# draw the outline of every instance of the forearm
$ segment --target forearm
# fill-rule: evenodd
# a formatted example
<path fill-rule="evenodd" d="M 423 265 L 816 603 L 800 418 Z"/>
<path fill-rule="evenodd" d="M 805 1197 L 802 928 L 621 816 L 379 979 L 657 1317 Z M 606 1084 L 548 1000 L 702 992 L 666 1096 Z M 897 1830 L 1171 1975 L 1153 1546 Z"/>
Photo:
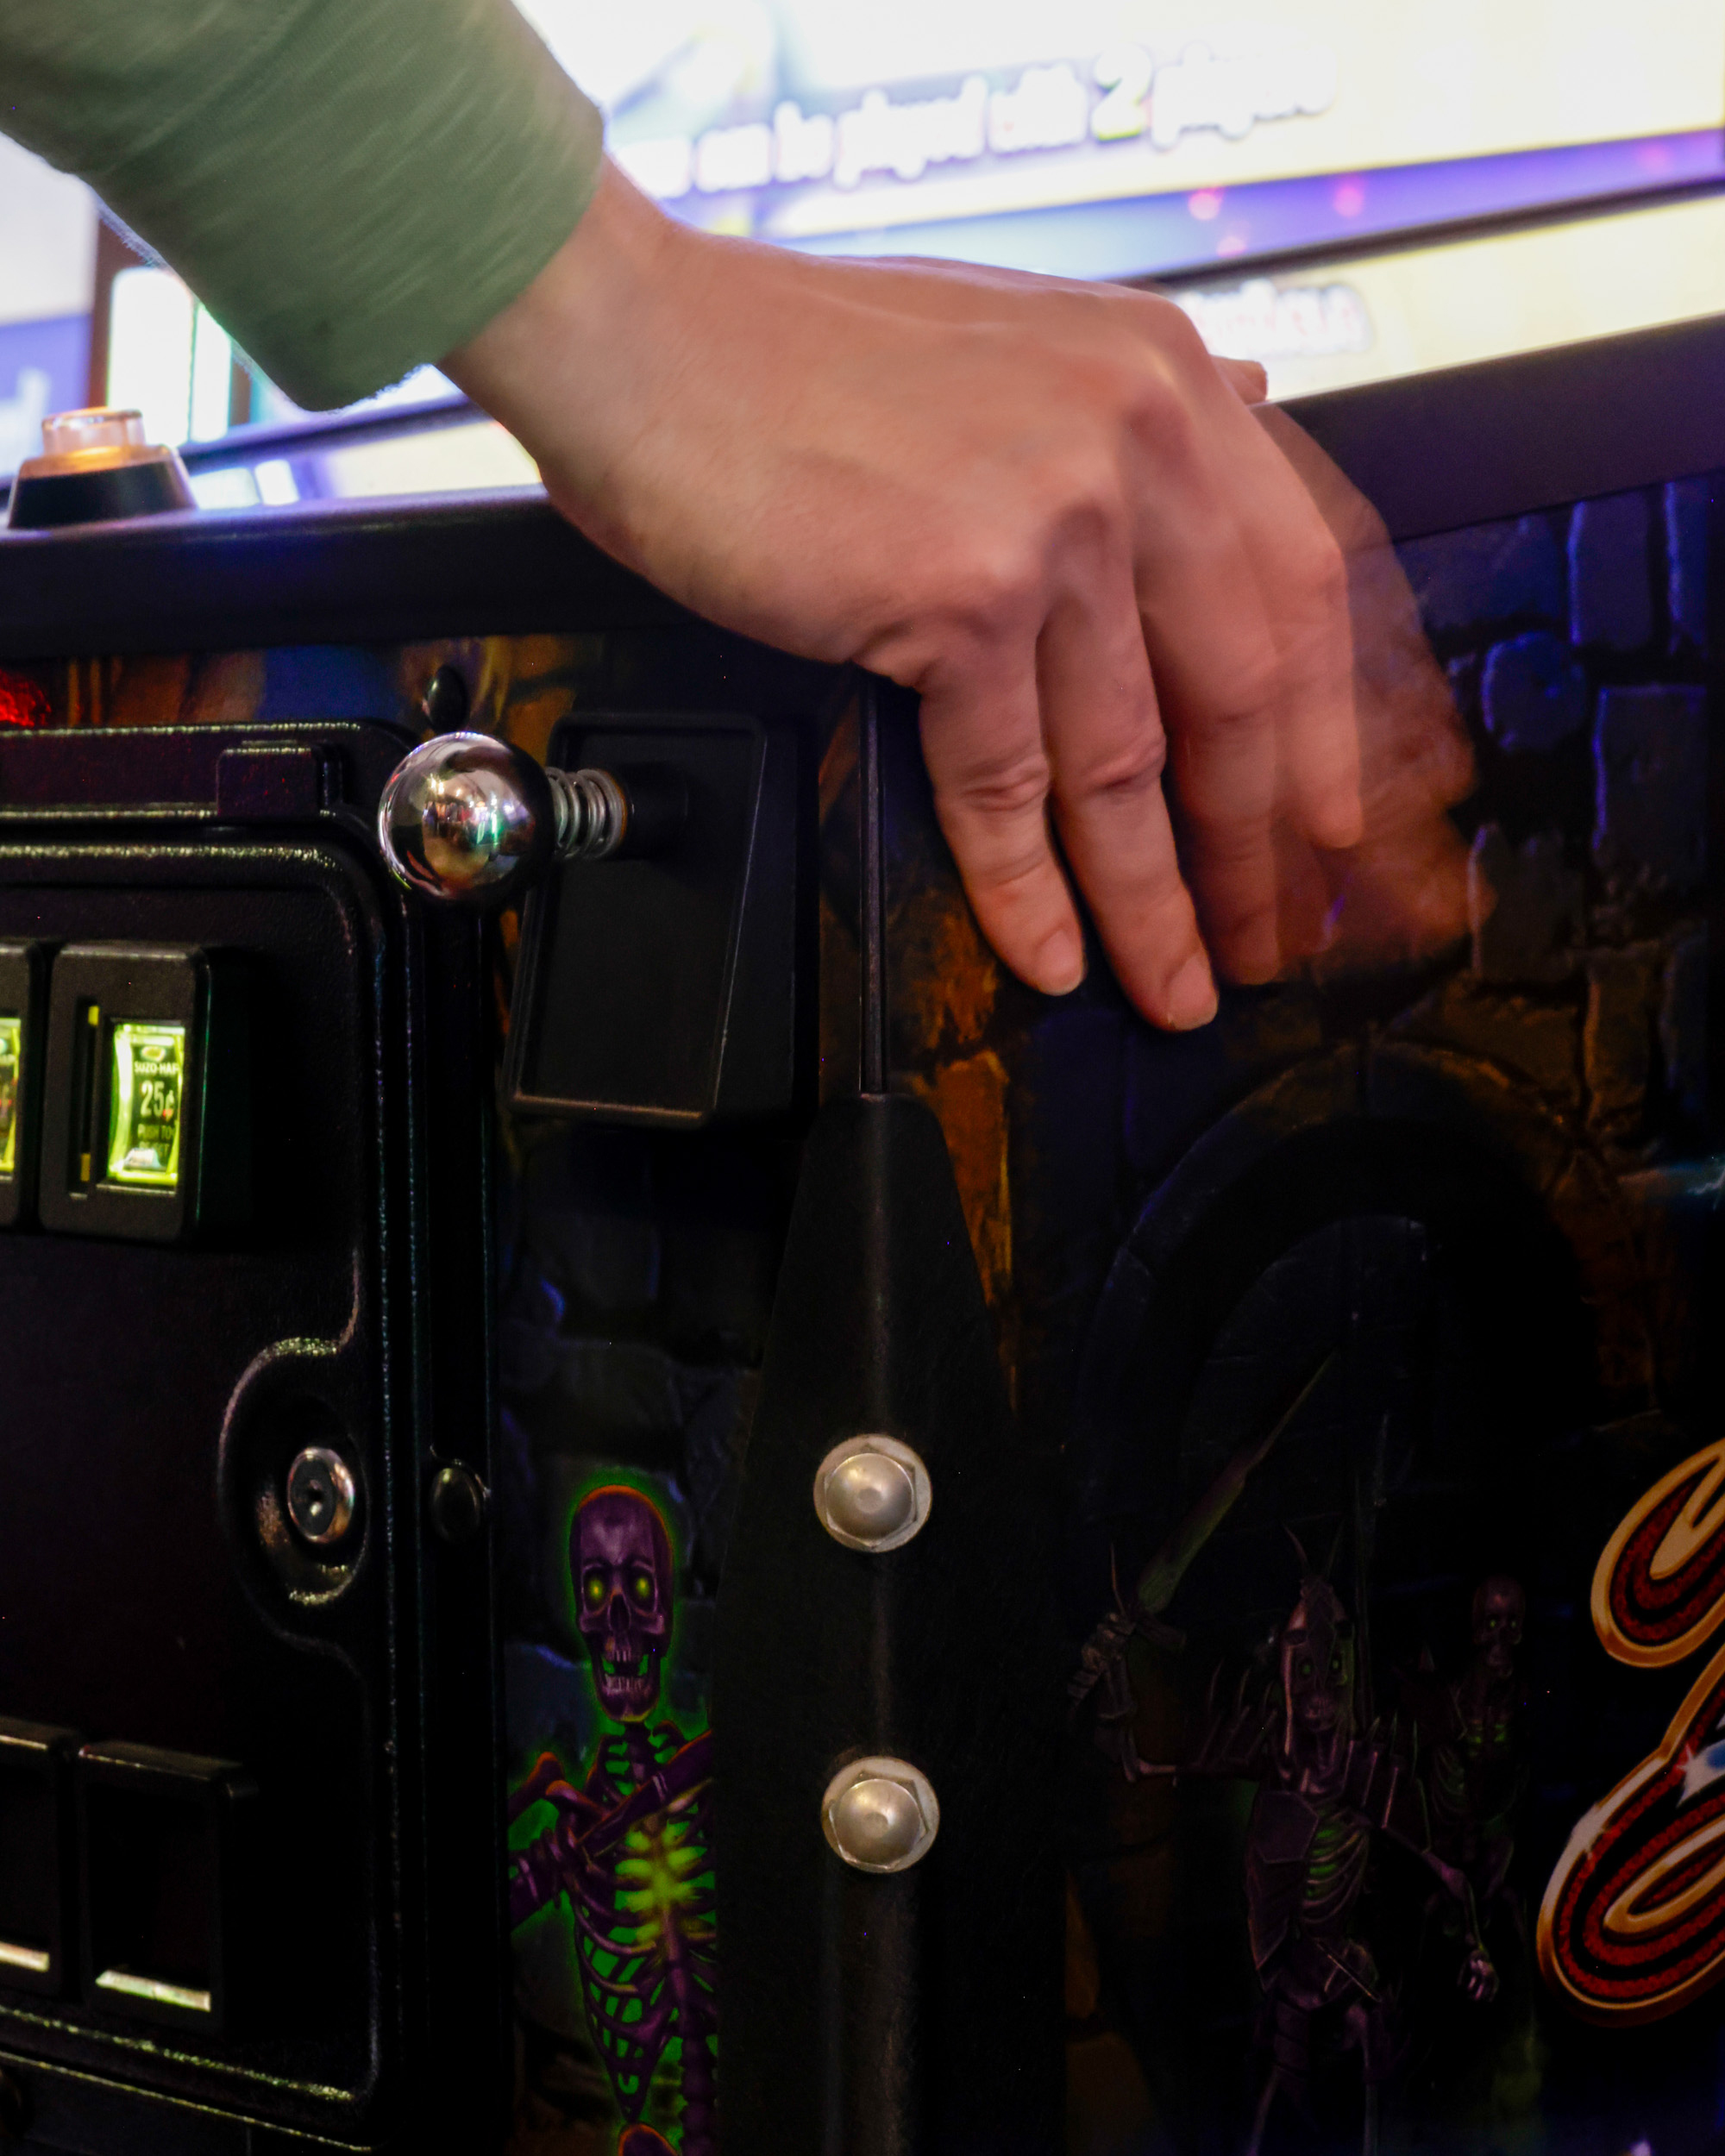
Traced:
<path fill-rule="evenodd" d="M 366 394 L 467 339 L 533 280 L 580 217 L 598 179 L 601 122 L 506 0 L 9 0 L 0 10 L 0 127 L 53 163 L 78 173 L 190 283 L 251 356 L 299 403 L 328 407 Z"/>

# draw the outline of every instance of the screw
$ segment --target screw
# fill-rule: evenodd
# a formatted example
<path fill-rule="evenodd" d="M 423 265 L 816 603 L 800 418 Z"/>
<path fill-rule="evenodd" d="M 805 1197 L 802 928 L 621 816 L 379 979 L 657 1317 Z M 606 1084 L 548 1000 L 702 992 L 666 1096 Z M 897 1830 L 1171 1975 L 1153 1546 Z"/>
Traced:
<path fill-rule="evenodd" d="M 484 1524 L 489 1499 L 484 1484 L 469 1469 L 457 1463 L 441 1468 L 430 1483 L 428 1501 L 431 1526 L 441 1539 L 448 1544 L 458 1545 L 471 1540 Z"/>
<path fill-rule="evenodd" d="M 924 1462 L 912 1448 L 890 1437 L 873 1434 L 846 1439 L 828 1452 L 815 1474 L 813 1495 L 816 1512 L 827 1532 L 845 1546 L 877 1554 L 896 1548 L 911 1540 L 926 1522 L 932 1502 L 932 1486 Z"/>
<path fill-rule="evenodd" d="M 871 1756 L 849 1763 L 831 1779 L 822 1800 L 822 1827 L 830 1846 L 849 1866 L 874 1874 L 891 1874 L 906 1870 L 920 1860 L 932 1845 L 939 1828 L 939 1807 L 932 1784 L 920 1771 L 899 1758 Z"/>
<path fill-rule="evenodd" d="M 358 1491 L 353 1472 L 341 1455 L 326 1446 L 315 1445 L 304 1448 L 290 1464 L 285 1483 L 286 1508 L 292 1525 L 305 1542 L 321 1549 L 342 1539 L 353 1522 Z"/>

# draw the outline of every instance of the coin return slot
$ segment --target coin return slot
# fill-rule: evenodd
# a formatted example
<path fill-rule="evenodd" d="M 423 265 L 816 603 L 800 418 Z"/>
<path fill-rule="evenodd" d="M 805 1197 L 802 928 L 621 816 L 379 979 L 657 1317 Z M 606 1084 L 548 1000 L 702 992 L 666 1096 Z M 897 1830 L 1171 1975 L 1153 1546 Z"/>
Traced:
<path fill-rule="evenodd" d="M 67 1762 L 78 1739 L 69 1733 L 27 1723 L 0 1720 L 0 1988 L 60 1991 L 65 1974 L 64 1928 L 66 1895 Z"/>
<path fill-rule="evenodd" d="M 231 1971 L 228 1965 L 235 1876 L 234 1813 L 251 1790 L 238 1770 L 228 1763 L 191 1759 L 136 1746 L 85 1747 L 78 1761 L 86 1943 L 86 1997 L 92 2005 L 152 2020 L 218 2028 L 225 2019 Z"/>

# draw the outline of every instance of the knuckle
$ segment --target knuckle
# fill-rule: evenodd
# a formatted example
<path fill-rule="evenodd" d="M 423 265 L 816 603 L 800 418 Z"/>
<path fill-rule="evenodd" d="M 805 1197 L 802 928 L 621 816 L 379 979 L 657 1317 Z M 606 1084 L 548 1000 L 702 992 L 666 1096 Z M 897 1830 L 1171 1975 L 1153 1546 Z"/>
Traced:
<path fill-rule="evenodd" d="M 954 778 L 948 790 L 950 805 L 988 823 L 1013 823 L 1040 811 L 1050 789 L 1051 773 L 1047 757 L 1038 750 L 1028 750 L 1001 757 L 978 761 Z"/>
<path fill-rule="evenodd" d="M 1133 804 L 1158 789 L 1167 761 L 1167 739 L 1159 724 L 1139 726 L 1125 743 L 1100 754 L 1086 764 L 1075 777 L 1075 789 L 1079 796 L 1106 804 Z"/>
<path fill-rule="evenodd" d="M 1314 615 L 1327 619 L 1346 612 L 1348 597 L 1347 566 L 1341 548 L 1326 527 L 1320 525 L 1286 561 L 1293 587 L 1303 599 L 1307 608 Z"/>
<path fill-rule="evenodd" d="M 962 636 L 991 645 L 1021 629 L 1039 613 L 1041 577 L 1039 566 L 1030 550 L 1019 544 L 997 543 L 971 547 L 962 559 L 950 561 L 945 568 L 944 602 L 938 610 Z"/>
<path fill-rule="evenodd" d="M 1279 654 L 1266 649 L 1241 657 L 1202 721 L 1206 731 L 1238 736 L 1262 728 L 1267 724 L 1283 699 L 1287 673 Z"/>

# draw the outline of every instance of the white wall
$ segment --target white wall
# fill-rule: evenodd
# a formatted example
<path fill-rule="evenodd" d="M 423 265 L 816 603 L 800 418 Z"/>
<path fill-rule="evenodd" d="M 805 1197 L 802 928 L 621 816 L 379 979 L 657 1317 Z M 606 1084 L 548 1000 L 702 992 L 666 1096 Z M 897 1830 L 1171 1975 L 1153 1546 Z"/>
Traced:
<path fill-rule="evenodd" d="M 0 135 L 0 323 L 51 319 L 87 312 L 91 306 L 97 216 L 94 196 L 81 182 L 56 172 Z"/>

